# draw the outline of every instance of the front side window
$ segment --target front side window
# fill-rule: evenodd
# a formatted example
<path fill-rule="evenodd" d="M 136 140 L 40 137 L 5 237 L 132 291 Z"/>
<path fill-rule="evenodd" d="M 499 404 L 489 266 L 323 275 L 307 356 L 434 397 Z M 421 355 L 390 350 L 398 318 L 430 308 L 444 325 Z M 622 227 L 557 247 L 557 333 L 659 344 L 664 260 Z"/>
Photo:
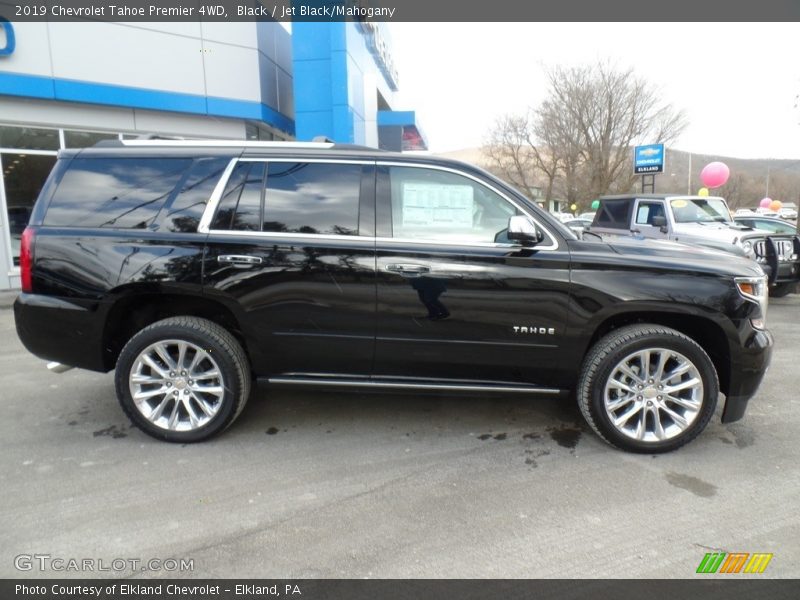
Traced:
<path fill-rule="evenodd" d="M 265 192 L 262 230 L 266 232 L 286 232 L 312 234 L 345 235 L 358 235 L 359 199 L 362 171 L 362 166 L 358 164 L 327 163 L 274 162 L 269 164 Z"/>
<path fill-rule="evenodd" d="M 506 232 L 510 216 L 522 214 L 513 204 L 488 188 L 462 175 L 431 169 L 411 167 L 391 167 L 389 171 L 390 182 L 393 238 L 423 239 L 461 243 L 508 243 Z"/>
<path fill-rule="evenodd" d="M 664 205 L 660 202 L 640 202 L 638 205 L 636 219 L 636 224 L 653 226 L 653 218 L 658 217 L 665 217 Z"/>

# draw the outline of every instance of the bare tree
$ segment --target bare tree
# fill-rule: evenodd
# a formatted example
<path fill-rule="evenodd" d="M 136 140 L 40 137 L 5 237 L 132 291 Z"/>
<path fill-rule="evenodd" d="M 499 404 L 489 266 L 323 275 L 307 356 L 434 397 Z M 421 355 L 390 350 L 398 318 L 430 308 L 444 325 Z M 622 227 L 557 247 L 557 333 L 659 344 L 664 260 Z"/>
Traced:
<path fill-rule="evenodd" d="M 580 191 L 580 199 L 589 199 L 603 194 L 614 188 L 627 189 L 633 184 L 635 177 L 630 169 L 631 147 L 640 142 L 668 144 L 676 139 L 688 125 L 685 114 L 660 101 L 658 91 L 646 80 L 636 75 L 632 69 L 619 70 L 604 61 L 591 66 L 565 68 L 557 67 L 549 72 L 550 93 L 540 110 L 559 111 L 566 126 L 561 129 L 569 138 L 569 143 L 577 149 L 588 173 L 588 186 Z"/>
<path fill-rule="evenodd" d="M 632 146 L 638 143 L 670 143 L 680 135 L 687 125 L 685 114 L 660 101 L 658 90 L 631 69 L 620 70 L 605 61 L 594 65 L 568 68 L 556 67 L 548 72 L 549 93 L 541 105 L 521 116 L 508 116 L 499 120 L 490 134 L 484 151 L 492 168 L 527 193 L 533 182 L 543 182 L 547 201 L 556 193 L 569 202 L 583 205 L 603 194 L 630 190 L 635 182 L 631 162 Z"/>

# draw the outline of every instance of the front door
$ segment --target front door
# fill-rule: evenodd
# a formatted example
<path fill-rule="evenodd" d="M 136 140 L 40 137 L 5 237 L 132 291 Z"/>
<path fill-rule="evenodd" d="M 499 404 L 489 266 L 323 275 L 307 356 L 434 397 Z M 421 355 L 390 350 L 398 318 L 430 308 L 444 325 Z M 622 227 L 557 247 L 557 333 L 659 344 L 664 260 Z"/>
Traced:
<path fill-rule="evenodd" d="M 211 224 L 204 263 L 204 292 L 242 310 L 241 324 L 256 374 L 261 376 L 342 374 L 367 377 L 371 371 L 374 348 L 375 281 L 374 234 L 374 165 L 368 162 L 240 159 L 232 171 Z"/>
<path fill-rule="evenodd" d="M 544 228 L 545 240 L 531 249 L 510 242 L 505 234 L 510 216 L 523 213 L 522 206 L 488 182 L 470 174 L 439 166 L 378 165 L 377 197 L 377 308 L 375 378 L 427 380 L 440 383 L 457 382 L 507 383 L 552 386 L 570 363 L 563 351 L 569 296 L 569 255 L 564 241 L 556 234 Z"/>

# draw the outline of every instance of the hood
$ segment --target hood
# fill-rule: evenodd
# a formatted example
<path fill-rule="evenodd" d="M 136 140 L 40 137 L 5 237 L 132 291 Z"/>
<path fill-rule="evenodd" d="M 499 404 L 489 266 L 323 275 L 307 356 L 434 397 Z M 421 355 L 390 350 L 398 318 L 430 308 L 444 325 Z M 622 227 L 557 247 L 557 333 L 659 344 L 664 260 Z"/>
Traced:
<path fill-rule="evenodd" d="M 736 240 L 740 240 L 747 232 L 753 232 L 750 228 L 733 223 L 721 222 L 716 222 L 702 223 L 691 222 L 687 223 L 675 223 L 674 232 L 679 242 L 682 236 L 690 236 L 693 238 L 713 240 L 717 242 L 725 242 L 733 244 Z"/>
<path fill-rule="evenodd" d="M 605 248 L 606 260 L 617 265 L 629 264 L 644 268 L 698 272 L 735 277 L 744 276 L 764 276 L 763 270 L 755 261 L 720 250 L 670 241 L 628 237 L 604 236 L 602 241 L 594 241 L 589 238 L 584 239 L 580 245 L 580 250 L 593 253 L 602 252 L 601 248 Z"/>

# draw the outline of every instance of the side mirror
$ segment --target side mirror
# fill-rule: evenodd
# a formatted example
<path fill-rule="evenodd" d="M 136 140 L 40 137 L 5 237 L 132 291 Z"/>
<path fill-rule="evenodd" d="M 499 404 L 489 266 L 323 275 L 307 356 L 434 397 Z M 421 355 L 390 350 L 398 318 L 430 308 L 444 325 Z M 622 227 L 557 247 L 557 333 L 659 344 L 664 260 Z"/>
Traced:
<path fill-rule="evenodd" d="M 532 246 L 544 240 L 544 234 L 537 228 L 535 224 L 529 217 L 522 215 L 515 215 L 510 217 L 507 230 L 507 236 L 509 240 L 518 242 L 525 246 Z"/>
<path fill-rule="evenodd" d="M 667 222 L 665 215 L 659 215 L 652 218 L 652 225 L 659 228 L 660 232 L 665 234 L 668 233 Z"/>

